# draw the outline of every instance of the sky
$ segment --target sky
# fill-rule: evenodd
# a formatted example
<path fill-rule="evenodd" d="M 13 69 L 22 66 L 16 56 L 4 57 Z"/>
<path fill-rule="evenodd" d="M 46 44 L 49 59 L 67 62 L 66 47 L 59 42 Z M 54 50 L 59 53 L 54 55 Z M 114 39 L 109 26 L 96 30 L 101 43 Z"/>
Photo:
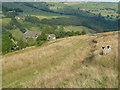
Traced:
<path fill-rule="evenodd" d="M 89 1 L 102 2 L 119 2 L 120 0 L 76 0 L 79 1 Z M 72 0 L 72 1 L 73 1 L 74 0 Z"/>
<path fill-rule="evenodd" d="M 21 2 L 25 1 L 24 2 L 37 1 L 41 2 L 46 1 L 50 2 L 48 1 L 52 1 L 63 2 L 61 1 L 66 2 L 66 1 L 69 2 L 82 1 L 88 1 L 101 2 L 119 2 L 120 0 L 0 0 L 1 1 L 5 2 L 5 1 L 9 2 L 7 1 L 11 2 L 16 1 Z"/>
<path fill-rule="evenodd" d="M 69 1 L 67 2 L 73 1 L 71 2 L 78 1 L 88 1 L 101 2 L 119 2 L 120 0 L 33 0 L 36 1 Z"/>

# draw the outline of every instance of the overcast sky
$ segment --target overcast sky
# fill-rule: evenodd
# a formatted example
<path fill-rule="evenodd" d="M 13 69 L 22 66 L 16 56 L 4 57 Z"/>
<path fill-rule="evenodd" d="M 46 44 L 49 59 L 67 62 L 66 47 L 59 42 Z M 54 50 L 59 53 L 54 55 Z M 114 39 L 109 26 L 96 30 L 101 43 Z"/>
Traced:
<path fill-rule="evenodd" d="M 102 2 L 119 2 L 120 0 L 76 0 L 79 1 L 89 1 Z M 75 0 L 73 0 L 73 1 L 74 1 Z"/>
<path fill-rule="evenodd" d="M 120 0 L 43 0 L 41 1 L 66 1 L 70 2 L 71 1 L 73 2 L 78 1 L 88 1 L 101 2 L 119 2 Z M 37 0 L 35 0 L 37 1 L 39 1 Z M 39 0 L 40 2 L 41 0 Z"/>
<path fill-rule="evenodd" d="M 5 1 L 9 2 L 7 1 L 11 2 L 15 1 L 20 2 L 26 2 L 37 1 L 41 2 L 46 1 L 50 2 L 48 1 L 52 1 L 55 2 L 53 1 L 62 2 L 67 2 L 65 1 L 69 2 L 82 1 L 88 1 L 101 2 L 119 2 L 120 0 L 0 0 L 0 1 L 7 2 Z"/>

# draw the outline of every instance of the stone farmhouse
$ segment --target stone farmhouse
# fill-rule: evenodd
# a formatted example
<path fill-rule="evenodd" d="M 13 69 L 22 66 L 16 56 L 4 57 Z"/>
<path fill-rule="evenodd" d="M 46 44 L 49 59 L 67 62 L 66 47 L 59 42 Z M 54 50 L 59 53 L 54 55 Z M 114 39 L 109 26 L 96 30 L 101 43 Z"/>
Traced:
<path fill-rule="evenodd" d="M 23 41 L 26 42 L 27 40 L 27 38 L 33 38 L 34 42 L 38 37 L 40 34 L 41 36 L 41 32 L 37 32 L 28 30 L 23 34 Z M 57 39 L 56 38 L 55 34 L 46 34 L 48 42 L 49 41 Z"/>
<path fill-rule="evenodd" d="M 23 41 L 27 41 L 27 38 L 33 38 L 33 40 L 36 40 L 39 35 L 41 35 L 41 32 L 37 32 L 28 30 L 23 34 Z"/>
<path fill-rule="evenodd" d="M 16 19 L 20 20 L 22 18 L 15 16 L 15 20 Z"/>
<path fill-rule="evenodd" d="M 56 38 L 55 34 L 46 34 L 47 36 L 47 40 L 52 41 L 50 40 L 55 40 Z"/>

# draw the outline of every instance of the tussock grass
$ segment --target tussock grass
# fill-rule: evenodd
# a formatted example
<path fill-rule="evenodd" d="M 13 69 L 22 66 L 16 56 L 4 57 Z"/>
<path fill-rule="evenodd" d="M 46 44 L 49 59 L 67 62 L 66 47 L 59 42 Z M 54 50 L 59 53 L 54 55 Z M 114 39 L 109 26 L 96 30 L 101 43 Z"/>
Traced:
<path fill-rule="evenodd" d="M 64 38 L 53 41 L 51 41 L 39 47 L 32 48 L 24 50 L 19 51 L 16 53 L 14 53 L 3 56 L 3 87 L 14 88 L 46 88 L 44 87 L 51 88 L 102 88 L 116 88 L 118 85 L 118 49 L 118 43 L 117 45 L 118 36 L 116 32 L 111 32 L 111 34 L 107 33 L 105 33 L 107 36 L 95 34 L 91 36 L 89 35 L 76 36 Z M 107 55 L 100 55 L 102 45 L 110 45 L 112 49 L 112 52 Z M 97 41 L 97 43 L 95 42 L 93 41 Z"/>

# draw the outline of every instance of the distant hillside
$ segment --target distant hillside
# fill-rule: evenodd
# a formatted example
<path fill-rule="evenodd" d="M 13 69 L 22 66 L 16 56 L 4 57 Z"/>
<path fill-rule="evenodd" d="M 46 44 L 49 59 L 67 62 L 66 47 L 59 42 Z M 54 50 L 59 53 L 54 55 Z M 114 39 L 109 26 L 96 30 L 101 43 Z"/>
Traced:
<path fill-rule="evenodd" d="M 12 3 L 13 2 L 8 3 L 4 2 L 6 3 L 3 3 L 3 7 L 4 6 L 8 8 L 19 8 L 23 10 L 23 13 L 20 14 L 25 15 L 37 15 L 50 16 L 56 16 L 60 14 L 57 14 L 49 12 L 44 11 L 36 8 L 32 7 L 25 3 L 16 2 L 15 4 L 14 2 Z"/>
<path fill-rule="evenodd" d="M 47 18 L 45 19 L 40 18 L 40 22 L 39 23 L 41 24 L 56 25 L 71 26 L 69 25 L 74 26 L 83 26 L 93 30 L 97 32 L 100 32 L 113 31 L 117 30 L 117 20 L 112 20 L 114 21 L 108 20 L 106 20 L 105 17 L 104 17 L 100 14 L 98 14 L 98 15 L 91 12 L 89 12 L 85 10 L 86 11 L 82 10 L 78 10 L 82 8 L 80 7 L 79 9 L 79 5 L 76 9 L 74 6 L 70 6 L 66 5 L 63 3 L 47 3 L 43 2 L 33 3 L 24 3 L 26 2 L 22 3 L 19 2 L 15 3 L 3 3 L 3 10 L 4 8 L 4 7 L 12 9 L 13 8 L 18 8 L 22 10 L 24 12 L 19 12 L 19 14 L 22 18 L 23 17 L 27 15 L 33 15 L 37 17 L 42 16 L 48 16 L 52 18 L 50 19 Z M 57 9 L 55 10 L 49 8 L 51 7 L 56 7 L 58 5 Z M 88 4 L 90 8 L 92 4 L 90 3 L 86 3 L 85 5 L 87 5 Z M 104 5 L 100 3 L 102 7 Z M 93 5 L 96 4 L 97 3 L 93 3 Z M 55 16 L 56 16 L 56 18 L 52 17 Z M 105 10 L 108 6 L 105 8 L 104 6 Z M 108 4 L 109 6 L 109 3 Z M 60 7 L 62 8 L 59 8 Z"/>
<path fill-rule="evenodd" d="M 35 47 L 27 48 L 24 50 L 17 51 L 12 53 L 9 53 L 3 56 L 4 61 L 3 64 L 3 82 L 2 84 L 3 88 L 55 88 L 117 88 L 118 86 L 118 36 L 118 32 L 109 32 L 107 33 L 91 34 L 79 36 L 64 38 L 53 41 L 51 41 L 39 47 Z M 109 54 L 105 55 L 101 55 L 102 46 L 107 46 L 105 45 L 110 45 L 112 49 L 112 50 Z"/>

